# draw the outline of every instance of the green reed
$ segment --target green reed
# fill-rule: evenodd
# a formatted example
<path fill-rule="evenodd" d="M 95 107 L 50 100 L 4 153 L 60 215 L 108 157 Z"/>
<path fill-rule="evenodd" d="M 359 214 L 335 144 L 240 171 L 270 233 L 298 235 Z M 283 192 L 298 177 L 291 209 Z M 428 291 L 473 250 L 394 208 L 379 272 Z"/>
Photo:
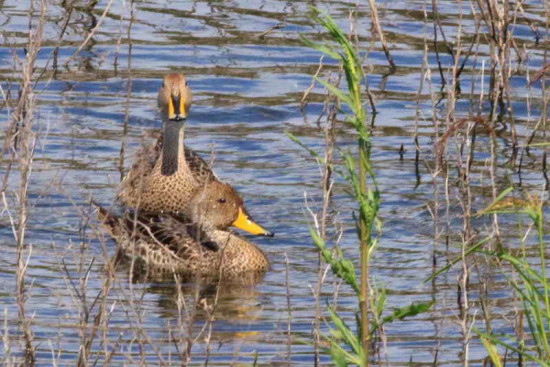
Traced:
<path fill-rule="evenodd" d="M 516 353 L 524 359 L 539 363 L 542 366 L 550 366 L 550 284 L 546 274 L 546 264 L 543 223 L 544 223 L 543 210 L 544 203 L 542 199 L 528 194 L 525 199 L 515 198 L 505 196 L 512 190 L 511 188 L 504 191 L 489 207 L 482 211 L 479 215 L 496 213 L 501 214 L 507 213 L 526 214 L 531 221 L 537 233 L 537 237 L 540 265 L 531 265 L 527 260 L 525 254 L 518 256 L 513 255 L 505 251 L 487 253 L 510 265 L 517 273 L 517 278 L 506 276 L 508 282 L 521 304 L 521 316 L 527 321 L 530 343 L 526 344 L 523 338 L 518 339 L 508 335 L 489 334 L 476 330 L 481 337 L 485 347 L 495 366 L 502 366 L 501 358 L 497 355 L 496 344 Z M 518 331 L 523 334 L 523 329 Z M 523 321 L 518 324 L 523 325 Z"/>
<path fill-rule="evenodd" d="M 319 250 L 323 261 L 329 265 L 333 273 L 353 289 L 358 299 L 359 311 L 356 317 L 356 331 L 346 324 L 333 307 L 327 305 L 331 323 L 333 327 L 325 338 L 329 345 L 326 349 L 337 366 L 352 364 L 367 366 L 374 353 L 371 346 L 376 331 L 381 329 L 381 325 L 409 316 L 413 316 L 428 309 L 432 303 L 425 303 L 407 306 L 395 310 L 389 316 L 383 317 L 386 300 L 385 290 L 376 290 L 372 286 L 369 274 L 370 262 L 378 241 L 381 225 L 378 216 L 380 201 L 380 193 L 370 160 L 371 146 L 371 133 L 366 124 L 366 114 L 361 87 L 365 78 L 360 59 L 354 45 L 342 30 L 338 27 L 330 16 L 321 14 L 314 8 L 311 18 L 325 29 L 331 37 L 333 44 L 318 44 L 302 38 L 305 44 L 338 61 L 342 68 L 347 84 L 347 90 L 342 90 L 322 79 L 314 77 L 316 81 L 323 85 L 329 92 L 337 98 L 340 107 L 345 106 L 349 112 L 339 109 L 346 123 L 353 128 L 357 136 L 356 152 L 339 150 L 343 162 L 339 167 L 330 167 L 345 179 L 351 189 L 347 191 L 357 205 L 357 211 L 354 216 L 360 251 L 359 268 L 359 281 L 356 276 L 357 272 L 353 261 L 345 257 L 336 246 L 329 246 L 316 230 L 310 227 L 310 232 L 313 242 Z M 294 136 L 288 133 L 290 138 L 305 148 L 324 164 L 328 164 L 314 151 L 306 147 Z"/>

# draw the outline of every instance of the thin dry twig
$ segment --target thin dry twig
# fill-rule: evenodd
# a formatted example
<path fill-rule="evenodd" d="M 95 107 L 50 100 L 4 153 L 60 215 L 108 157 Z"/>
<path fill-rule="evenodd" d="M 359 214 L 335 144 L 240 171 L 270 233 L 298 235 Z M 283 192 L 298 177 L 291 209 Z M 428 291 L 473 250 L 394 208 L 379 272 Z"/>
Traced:
<path fill-rule="evenodd" d="M 378 14 L 378 9 L 375 0 L 369 0 L 369 4 L 371 12 L 372 25 L 379 38 L 381 44 L 385 55 L 390 67 L 391 72 L 394 72 L 396 68 L 396 65 L 390 52 L 381 26 Z"/>
<path fill-rule="evenodd" d="M 453 135 L 461 128 L 465 126 L 467 123 L 472 122 L 477 125 L 482 125 L 485 129 L 488 135 L 494 135 L 494 130 L 489 122 L 481 116 L 466 118 L 460 119 L 449 125 L 447 129 L 443 135 L 439 139 L 435 145 L 434 151 L 437 158 L 441 161 L 443 158 L 443 152 L 446 146 L 448 139 Z"/>
<path fill-rule="evenodd" d="M 79 53 L 87 44 L 101 25 L 109 10 L 114 0 L 109 0 L 109 1 L 104 10 L 101 16 L 98 20 L 94 28 L 90 31 L 88 35 L 75 52 L 66 60 L 65 65 L 66 66 L 70 65 L 69 64 Z"/>

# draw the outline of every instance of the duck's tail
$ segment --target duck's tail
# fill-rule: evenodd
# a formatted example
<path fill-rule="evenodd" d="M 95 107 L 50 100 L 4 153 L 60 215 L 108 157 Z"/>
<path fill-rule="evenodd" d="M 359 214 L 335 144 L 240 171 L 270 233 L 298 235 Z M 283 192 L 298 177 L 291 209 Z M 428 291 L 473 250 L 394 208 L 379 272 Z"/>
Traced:
<path fill-rule="evenodd" d="M 98 202 L 91 198 L 90 203 L 94 209 L 96 213 L 98 219 L 104 229 L 106 229 L 110 236 L 115 238 L 121 234 L 121 224 L 120 217 L 114 214 L 100 205 Z"/>

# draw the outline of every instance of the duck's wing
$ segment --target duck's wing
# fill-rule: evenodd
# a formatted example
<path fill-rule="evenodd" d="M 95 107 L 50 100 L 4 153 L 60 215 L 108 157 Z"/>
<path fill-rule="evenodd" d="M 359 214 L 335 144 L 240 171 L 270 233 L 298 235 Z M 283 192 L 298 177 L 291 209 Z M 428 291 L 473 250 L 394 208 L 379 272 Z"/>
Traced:
<path fill-rule="evenodd" d="M 143 214 L 136 216 L 132 211 L 121 216 L 115 215 L 99 205 L 95 204 L 99 221 L 125 254 L 132 257 L 141 257 L 145 262 L 160 266 L 173 267 L 177 265 L 177 270 L 188 270 L 202 262 L 215 257 L 221 247 L 195 224 L 182 216 L 162 215 L 151 215 Z"/>
<path fill-rule="evenodd" d="M 190 169 L 194 176 L 201 185 L 212 180 L 217 180 L 216 176 L 211 169 L 210 165 L 197 153 L 190 148 L 186 146 L 184 150 L 185 152 L 185 158 Z"/>
<path fill-rule="evenodd" d="M 162 139 L 160 136 L 154 144 L 142 147 L 138 150 L 134 156 L 131 168 L 119 186 L 117 193 L 117 200 L 126 206 L 134 207 L 136 199 L 141 191 L 140 186 L 144 184 L 151 173 L 156 163 L 160 157 L 162 146 Z"/>
<path fill-rule="evenodd" d="M 154 230 L 154 234 L 161 242 L 170 244 L 170 248 L 175 254 L 197 252 L 206 255 L 210 252 L 214 253 L 219 251 L 220 247 L 205 231 L 201 230 L 199 226 L 186 217 L 179 215 L 160 215 L 148 219 L 155 223 L 151 226 Z"/>

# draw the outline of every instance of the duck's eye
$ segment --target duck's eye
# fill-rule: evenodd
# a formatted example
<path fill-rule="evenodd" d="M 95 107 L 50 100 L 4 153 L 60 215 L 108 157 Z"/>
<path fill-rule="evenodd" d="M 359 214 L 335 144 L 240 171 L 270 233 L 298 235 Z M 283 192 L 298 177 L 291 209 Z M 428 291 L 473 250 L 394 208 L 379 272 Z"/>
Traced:
<path fill-rule="evenodd" d="M 226 199 L 225 198 L 221 198 L 217 200 L 218 202 L 222 204 L 226 202 Z"/>
<path fill-rule="evenodd" d="M 185 82 L 185 86 L 187 87 L 188 86 L 188 82 L 186 80 Z"/>
<path fill-rule="evenodd" d="M 162 88 L 166 87 L 165 86 L 165 84 L 163 80 L 161 87 Z"/>

